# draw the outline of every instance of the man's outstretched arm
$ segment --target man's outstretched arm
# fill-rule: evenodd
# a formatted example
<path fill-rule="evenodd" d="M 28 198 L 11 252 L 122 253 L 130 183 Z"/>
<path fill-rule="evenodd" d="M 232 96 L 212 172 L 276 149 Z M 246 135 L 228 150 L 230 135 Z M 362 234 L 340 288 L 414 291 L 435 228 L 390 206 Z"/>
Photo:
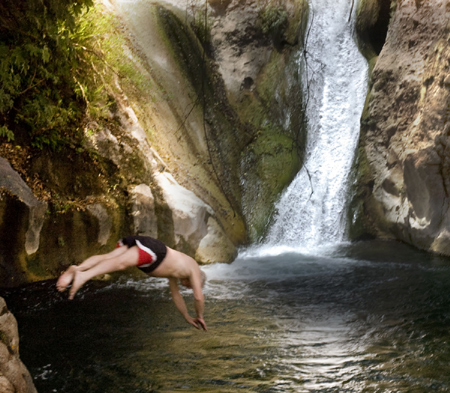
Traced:
<path fill-rule="evenodd" d="M 193 293 L 195 305 L 195 309 L 197 316 L 196 320 L 201 326 L 205 330 L 207 330 L 203 315 L 204 311 L 204 297 L 202 289 L 202 284 L 200 272 L 200 269 L 196 269 L 193 275 L 191 275 L 190 280 L 191 286 L 193 290 Z"/>
<path fill-rule="evenodd" d="M 189 314 L 184 300 L 179 290 L 178 284 L 178 280 L 174 278 L 169 278 L 169 286 L 171 293 L 173 302 L 179 311 L 183 316 L 187 322 L 195 327 L 195 328 L 199 329 L 204 328 L 202 329 L 206 330 L 206 325 L 204 325 L 204 320 L 202 324 L 199 318 L 192 318 Z"/>

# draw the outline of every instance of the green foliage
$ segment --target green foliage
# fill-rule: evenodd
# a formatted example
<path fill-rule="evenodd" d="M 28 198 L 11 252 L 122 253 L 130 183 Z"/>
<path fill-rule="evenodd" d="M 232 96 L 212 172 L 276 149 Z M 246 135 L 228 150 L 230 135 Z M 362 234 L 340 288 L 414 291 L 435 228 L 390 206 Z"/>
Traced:
<path fill-rule="evenodd" d="M 5 332 L 1 331 L 0 332 L 0 342 L 1 342 L 6 345 L 8 346 L 10 341 L 8 338 L 8 337 Z"/>
<path fill-rule="evenodd" d="M 0 126 L 0 137 L 2 137 L 6 138 L 8 142 L 14 140 L 14 133 L 5 126 Z"/>
<path fill-rule="evenodd" d="M 155 88 L 152 84 L 150 79 L 144 69 L 145 67 L 139 62 L 139 58 L 130 50 L 128 42 L 118 19 L 114 16 L 103 12 L 97 7 L 90 10 L 80 21 L 84 28 L 92 32 L 92 41 L 97 49 L 102 55 L 103 62 L 99 62 L 97 57 L 97 62 L 96 66 L 97 71 L 97 75 L 102 75 L 102 82 L 100 83 L 96 93 L 100 98 L 104 84 L 115 85 L 113 78 L 118 75 L 123 85 L 129 85 L 143 93 L 147 92 Z M 102 110 L 98 101 L 98 109 Z"/>
<path fill-rule="evenodd" d="M 0 136 L 11 140 L 18 136 L 36 147 L 42 148 L 46 146 L 55 149 L 77 131 L 73 125 L 83 115 L 86 105 L 86 95 L 80 91 L 81 81 L 86 79 L 80 70 L 88 58 L 86 48 L 82 46 L 82 31 L 77 30 L 77 17 L 92 4 L 92 0 L 68 0 L 63 2 L 55 0 L 29 0 L 21 2 L 10 0 L 3 0 L 0 5 Z"/>
<path fill-rule="evenodd" d="M 284 7 L 279 1 L 273 0 L 268 0 L 261 8 L 258 15 L 258 23 L 261 29 L 264 34 L 268 34 L 274 37 L 280 35 L 281 32 L 285 30 L 288 24 L 288 16 L 287 12 Z"/>

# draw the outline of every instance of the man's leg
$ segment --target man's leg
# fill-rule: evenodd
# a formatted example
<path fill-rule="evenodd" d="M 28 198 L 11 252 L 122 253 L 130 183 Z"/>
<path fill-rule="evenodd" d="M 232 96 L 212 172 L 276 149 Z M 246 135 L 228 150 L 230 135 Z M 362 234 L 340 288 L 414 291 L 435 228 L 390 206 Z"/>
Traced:
<path fill-rule="evenodd" d="M 70 266 L 59 278 L 56 284 L 57 289 L 62 293 L 67 287 L 74 279 L 75 271 L 78 270 L 84 271 L 89 269 L 95 266 L 102 261 L 108 259 L 113 258 L 119 256 L 124 253 L 129 249 L 126 245 L 121 247 L 117 248 L 109 253 L 100 255 L 95 255 L 88 258 L 79 265 L 78 266 L 74 265 Z"/>
<path fill-rule="evenodd" d="M 133 246 L 124 252 L 109 258 L 98 261 L 95 265 L 85 270 L 79 268 L 75 269 L 72 285 L 69 294 L 69 299 L 73 299 L 76 293 L 85 282 L 96 276 L 122 270 L 132 266 L 137 266 L 139 258 L 139 250 L 137 246 Z M 106 255 L 110 255 L 111 253 Z"/>
<path fill-rule="evenodd" d="M 84 271 L 89 269 L 93 267 L 103 260 L 108 259 L 114 258 L 124 253 L 128 250 L 128 246 L 121 246 L 106 254 L 99 255 L 95 255 L 88 258 L 79 265 L 77 267 L 78 270 Z"/>

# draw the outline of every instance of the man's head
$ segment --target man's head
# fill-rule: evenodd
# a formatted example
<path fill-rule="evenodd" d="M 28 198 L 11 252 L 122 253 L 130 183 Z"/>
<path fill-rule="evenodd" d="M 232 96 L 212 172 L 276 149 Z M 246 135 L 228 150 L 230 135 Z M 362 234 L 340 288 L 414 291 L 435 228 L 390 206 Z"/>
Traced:
<path fill-rule="evenodd" d="M 189 289 L 192 289 L 192 287 L 189 279 L 187 278 L 183 278 L 185 279 L 180 279 L 179 282 L 180 284 Z M 201 282 L 202 288 L 203 288 L 207 278 L 205 272 L 200 269 L 201 278 Z"/>

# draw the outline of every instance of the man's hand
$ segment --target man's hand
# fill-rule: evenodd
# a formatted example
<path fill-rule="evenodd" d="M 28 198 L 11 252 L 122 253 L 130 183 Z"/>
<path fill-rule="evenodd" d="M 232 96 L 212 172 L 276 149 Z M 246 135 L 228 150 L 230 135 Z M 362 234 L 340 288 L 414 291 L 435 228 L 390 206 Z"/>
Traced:
<path fill-rule="evenodd" d="M 194 289 L 195 305 L 196 310 L 197 318 L 192 318 L 189 314 L 185 304 L 184 300 L 179 291 L 178 280 L 174 278 L 169 278 L 169 286 L 172 296 L 172 298 L 176 306 L 179 311 L 183 316 L 185 318 L 186 322 L 192 325 L 197 329 L 202 329 L 206 331 L 207 329 L 205 322 L 203 318 L 198 316 L 203 314 L 203 306 L 204 302 L 201 288 L 201 284 L 198 283 L 194 280 L 191 281 L 195 283 L 193 289 Z"/>
<path fill-rule="evenodd" d="M 195 318 L 194 320 L 196 321 L 197 325 L 199 325 L 198 329 L 199 328 L 201 328 L 206 331 L 207 331 L 207 328 L 204 320 L 202 319 L 204 318 Z"/>
<path fill-rule="evenodd" d="M 187 322 L 188 323 L 192 325 L 197 329 L 202 329 L 206 331 L 207 329 L 206 325 L 203 319 L 201 318 L 193 318 L 189 316 L 188 316 L 185 318 Z"/>

